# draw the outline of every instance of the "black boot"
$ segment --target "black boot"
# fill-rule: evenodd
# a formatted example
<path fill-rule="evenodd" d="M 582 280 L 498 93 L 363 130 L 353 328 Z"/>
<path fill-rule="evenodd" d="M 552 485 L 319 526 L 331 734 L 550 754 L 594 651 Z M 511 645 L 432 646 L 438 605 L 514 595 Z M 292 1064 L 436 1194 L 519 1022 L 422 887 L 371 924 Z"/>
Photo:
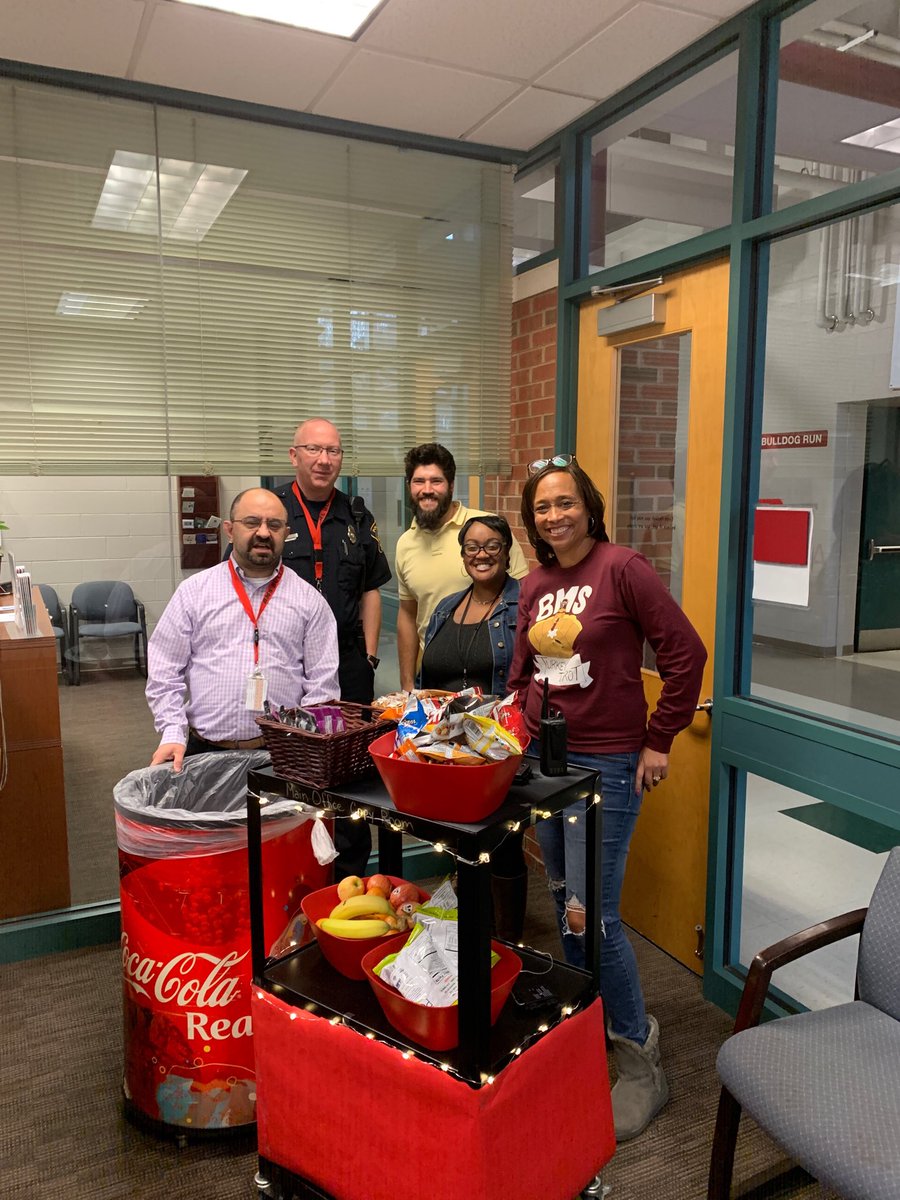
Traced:
<path fill-rule="evenodd" d="M 493 920 L 494 932 L 499 939 L 516 944 L 522 940 L 527 902 L 528 882 L 528 870 L 514 877 L 491 875 L 491 890 L 493 906 Z"/>

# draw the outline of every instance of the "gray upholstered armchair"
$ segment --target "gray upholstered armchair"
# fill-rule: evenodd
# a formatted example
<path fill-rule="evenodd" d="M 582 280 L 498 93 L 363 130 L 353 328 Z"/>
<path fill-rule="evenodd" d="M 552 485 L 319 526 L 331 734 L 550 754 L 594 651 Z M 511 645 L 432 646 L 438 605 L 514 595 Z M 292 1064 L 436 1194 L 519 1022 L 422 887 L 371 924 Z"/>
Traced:
<path fill-rule="evenodd" d="M 726 1200 L 730 1195 L 735 1145 L 742 1108 L 785 1150 L 817 1180 L 849 1200 L 896 1200 L 900 1195 L 900 846 L 891 852 L 868 907 L 821 923 L 771 946 L 755 957 L 747 978 L 733 1034 L 720 1050 L 717 1062 L 722 1088 L 710 1166 L 708 1200 Z M 811 951 L 861 932 L 855 1000 L 847 1003 L 758 1024 L 773 971 Z"/>

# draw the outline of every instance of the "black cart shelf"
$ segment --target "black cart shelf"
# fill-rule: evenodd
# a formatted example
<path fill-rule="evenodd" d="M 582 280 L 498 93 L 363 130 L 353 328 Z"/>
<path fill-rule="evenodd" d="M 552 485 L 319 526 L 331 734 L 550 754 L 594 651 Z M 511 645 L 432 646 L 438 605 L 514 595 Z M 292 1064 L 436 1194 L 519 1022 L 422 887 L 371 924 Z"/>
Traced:
<path fill-rule="evenodd" d="M 543 777 L 536 759 L 526 755 L 528 781 L 513 784 L 502 806 L 479 824 L 461 824 L 428 820 L 398 811 L 379 778 L 367 778 L 329 790 L 277 777 L 271 767 L 248 773 L 248 836 L 253 984 L 289 1005 L 331 1018 L 451 1070 L 473 1089 L 488 1083 L 515 1057 L 552 1032 L 563 1015 L 589 1007 L 598 996 L 601 928 L 601 810 L 598 773 L 571 766 L 566 777 Z M 350 981 L 332 968 L 314 941 L 276 959 L 267 956 L 263 933 L 263 891 L 260 811 L 268 796 L 290 799 L 319 812 L 345 818 L 356 812 L 378 826 L 378 871 L 403 878 L 403 837 L 412 837 L 448 851 L 448 871 L 456 869 L 459 931 L 458 1048 L 437 1053 L 406 1039 L 388 1023 L 367 981 Z M 587 839 L 585 970 L 581 970 L 520 945 L 515 947 L 525 970 L 535 972 L 555 997 L 553 1004 L 536 1012 L 523 1009 L 510 998 L 493 1029 L 490 1023 L 490 960 L 491 924 L 490 855 L 516 826 L 525 828 L 580 801 L 585 806 Z M 259 1196 L 329 1200 L 328 1194 L 276 1162 L 260 1157 Z M 462 782 L 466 768 L 458 768 Z"/>
<path fill-rule="evenodd" d="M 527 1013 L 510 1000 L 492 1030 L 490 1023 L 490 864 L 479 856 L 490 855 L 517 822 L 522 828 L 582 800 L 586 808 L 588 860 L 585 903 L 587 911 L 585 971 L 554 960 L 542 981 L 559 1000 L 559 1007 L 581 1008 L 598 996 L 600 935 L 600 805 L 594 802 L 597 785 L 595 772 L 571 767 L 567 776 L 550 778 L 540 775 L 536 758 L 525 757 L 533 773 L 529 783 L 513 784 L 503 805 L 484 821 L 473 825 L 431 821 L 398 811 L 378 778 L 360 780 L 331 791 L 280 778 L 269 768 L 250 772 L 248 779 L 248 842 L 250 858 L 251 931 L 254 983 L 287 1003 L 327 1015 L 337 1015 L 353 1026 L 438 1063 L 445 1063 L 474 1087 L 503 1067 L 518 1046 L 540 1036 L 540 1027 L 559 1017 L 552 1009 Z M 343 818 L 359 810 L 378 825 L 378 867 L 385 874 L 403 877 L 402 840 L 405 835 L 448 848 L 448 868 L 456 866 L 459 928 L 459 1048 L 435 1055 L 417 1043 L 405 1041 L 386 1020 L 368 982 L 345 979 L 328 964 L 314 942 L 277 959 L 267 958 L 263 939 L 260 828 L 260 801 L 266 794 L 288 799 Z M 548 957 L 517 946 L 525 971 L 547 971 Z"/>

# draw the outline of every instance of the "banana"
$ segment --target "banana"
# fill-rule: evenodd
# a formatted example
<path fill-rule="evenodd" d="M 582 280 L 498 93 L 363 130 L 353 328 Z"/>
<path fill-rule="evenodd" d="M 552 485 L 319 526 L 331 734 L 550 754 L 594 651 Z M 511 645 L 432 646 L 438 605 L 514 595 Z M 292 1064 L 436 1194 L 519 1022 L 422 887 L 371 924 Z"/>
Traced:
<path fill-rule="evenodd" d="M 325 932 L 338 937 L 354 939 L 378 937 L 393 931 L 385 921 L 377 919 L 343 919 L 321 918 L 316 922 L 317 926 Z"/>
<path fill-rule="evenodd" d="M 376 896 L 364 895 L 352 897 L 340 903 L 330 911 L 329 919 L 346 919 L 378 914 L 393 915 L 395 911 L 387 899 Z"/>

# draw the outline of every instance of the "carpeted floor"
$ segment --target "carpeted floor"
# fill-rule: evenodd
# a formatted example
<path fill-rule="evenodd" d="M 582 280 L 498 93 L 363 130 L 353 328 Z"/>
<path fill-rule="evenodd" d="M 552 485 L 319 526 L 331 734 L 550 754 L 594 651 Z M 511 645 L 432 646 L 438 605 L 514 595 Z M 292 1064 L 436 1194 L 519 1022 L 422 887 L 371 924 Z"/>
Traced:
<path fill-rule="evenodd" d="M 108 946 L 33 960 L 0 969 L 0 1007 L 4 1015 L 0 1060 L 0 1195 L 6 1200 L 244 1200 L 257 1194 L 250 1184 L 256 1163 L 252 1142 L 218 1141 L 178 1146 L 130 1126 L 121 1115 L 120 1094 L 122 1053 L 120 968 L 117 946 Z M 636 935 L 634 940 L 649 1006 L 659 1019 L 672 1099 L 644 1136 L 620 1148 L 603 1176 L 612 1187 L 611 1200 L 702 1200 L 718 1092 L 714 1069 L 716 1051 L 730 1028 L 730 1019 L 702 999 L 698 978 Z M 736 1180 L 755 1179 L 781 1160 L 777 1151 L 759 1130 L 744 1127 L 739 1142 Z M 532 878 L 527 938 L 532 945 L 559 952 L 552 915 L 544 884 Z M 783 1189 L 765 1184 L 754 1196 L 803 1200 L 828 1200 L 818 1185 L 794 1178 Z M 552 1115 L 538 1111 L 533 1119 L 541 1137 L 553 1136 Z M 565 1200 L 569 1198 L 515 1195 L 494 1200 Z M 407 1195 L 396 1200 L 428 1200 Z"/>

